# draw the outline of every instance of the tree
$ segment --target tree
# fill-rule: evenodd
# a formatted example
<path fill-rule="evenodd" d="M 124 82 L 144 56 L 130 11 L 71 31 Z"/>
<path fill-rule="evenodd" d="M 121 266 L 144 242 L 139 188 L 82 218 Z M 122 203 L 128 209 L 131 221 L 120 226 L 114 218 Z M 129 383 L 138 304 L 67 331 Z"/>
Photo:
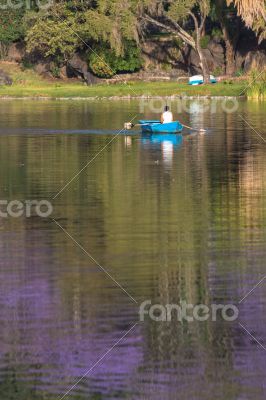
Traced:
<path fill-rule="evenodd" d="M 60 20 L 55 23 L 55 21 L 48 19 L 38 19 L 31 29 L 30 28 L 26 36 L 27 49 L 29 53 L 36 52 L 40 54 L 45 57 L 49 57 L 52 56 L 58 63 L 62 62 L 66 62 L 73 54 L 77 45 L 78 41 L 78 37 L 74 34 L 73 30 L 69 28 L 69 23 Z"/>
<path fill-rule="evenodd" d="M 7 54 L 8 47 L 11 43 L 16 41 L 22 38 L 24 33 L 23 25 L 22 21 L 24 10 L 2 10 L 0 16 L 0 58 L 4 58 Z"/>
<path fill-rule="evenodd" d="M 125 48 L 123 56 L 116 55 L 114 51 L 102 45 L 100 46 L 94 51 L 89 54 L 88 61 L 89 67 L 92 72 L 97 76 L 103 78 L 109 78 L 117 73 L 126 72 L 133 72 L 140 69 L 142 65 L 143 61 L 141 57 L 141 52 L 140 48 L 136 47 L 135 42 L 129 42 L 125 44 Z"/>
<path fill-rule="evenodd" d="M 207 63 L 201 44 L 201 39 L 205 31 L 205 25 L 207 17 L 210 11 L 210 4 L 209 0 L 181 0 L 167 1 L 161 0 L 155 3 L 151 0 L 145 0 L 142 7 L 142 13 L 141 18 L 147 22 L 156 26 L 163 30 L 171 33 L 180 38 L 185 43 L 190 46 L 195 50 L 199 57 L 204 80 L 205 83 L 209 83 L 210 79 L 209 69 Z M 189 20 L 193 22 L 195 35 L 187 29 Z"/>
<path fill-rule="evenodd" d="M 138 40 L 138 35 L 136 29 L 136 19 L 130 9 L 125 7 L 125 1 L 119 0 L 109 0 L 87 1 L 77 0 L 72 2 L 66 2 L 56 3 L 45 12 L 36 12 L 27 17 L 28 29 L 26 39 L 28 52 L 36 52 L 45 57 L 55 57 L 62 62 L 66 62 L 73 54 L 76 50 L 81 49 L 86 51 L 96 48 L 100 45 L 108 48 L 118 56 L 123 55 L 125 50 L 125 42 Z"/>
<path fill-rule="evenodd" d="M 114 51 L 118 55 L 123 55 L 125 48 L 125 42 L 132 41 L 138 42 L 139 36 L 137 26 L 137 20 L 134 11 L 132 0 L 99 0 L 93 4 L 95 5 L 90 5 L 87 10 L 77 14 L 78 26 L 80 26 L 79 33 L 83 40 L 96 43 L 100 42 L 109 45 L 110 49 Z"/>
<path fill-rule="evenodd" d="M 213 17 L 218 20 L 222 30 L 224 45 L 225 43 L 225 57 L 226 75 L 232 75 L 235 71 L 236 67 L 235 62 L 235 51 L 237 43 L 239 38 L 240 32 L 240 18 L 236 16 L 234 10 L 234 6 L 232 5 L 227 6 L 226 0 L 214 0 L 212 6 L 213 6 L 212 11 Z"/>
<path fill-rule="evenodd" d="M 228 4 L 234 3 L 237 9 L 238 13 L 243 19 L 245 23 L 248 27 L 253 29 L 258 35 L 260 41 L 266 38 L 266 0 L 227 0 Z"/>

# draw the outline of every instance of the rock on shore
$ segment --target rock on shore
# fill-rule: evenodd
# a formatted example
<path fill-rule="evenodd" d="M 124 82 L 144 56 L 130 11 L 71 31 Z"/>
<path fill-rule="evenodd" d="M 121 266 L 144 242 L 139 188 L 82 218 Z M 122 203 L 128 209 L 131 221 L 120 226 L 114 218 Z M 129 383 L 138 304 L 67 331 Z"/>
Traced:
<path fill-rule="evenodd" d="M 2 70 L 0 70 L 0 86 L 10 85 L 8 86 L 12 85 L 13 81 L 12 80 L 7 73 L 6 73 Z"/>

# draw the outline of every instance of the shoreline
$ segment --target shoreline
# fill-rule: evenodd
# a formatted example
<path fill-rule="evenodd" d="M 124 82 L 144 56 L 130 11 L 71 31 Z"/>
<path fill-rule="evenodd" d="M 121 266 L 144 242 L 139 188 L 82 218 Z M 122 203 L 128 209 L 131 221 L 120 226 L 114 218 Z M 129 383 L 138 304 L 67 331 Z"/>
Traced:
<path fill-rule="evenodd" d="M 40 100 L 49 101 L 84 101 L 97 101 L 110 100 L 114 101 L 131 100 L 167 99 L 174 100 L 192 100 L 201 99 L 208 100 L 239 99 L 249 99 L 246 95 L 233 96 L 229 96 L 223 95 L 225 96 L 205 95 L 174 95 L 164 96 L 166 95 L 160 96 L 148 96 L 144 95 L 134 96 L 129 95 L 127 96 L 97 96 L 79 97 L 75 96 L 65 97 L 40 96 L 9 96 L 5 95 L 5 96 L 0 95 L 0 100 L 31 100 L 42 101 Z"/>
<path fill-rule="evenodd" d="M 9 86 L 0 86 L 0 99 L 17 99 L 22 100 L 26 99 L 35 100 L 79 100 L 94 101 L 109 100 L 113 101 L 117 100 L 124 101 L 130 100 L 161 99 L 171 99 L 175 100 L 182 99 L 195 99 L 199 98 L 206 99 L 214 99 L 224 98 L 233 99 L 240 98 L 241 95 L 245 95 L 248 84 L 246 80 L 239 80 L 235 81 L 231 80 L 219 82 L 216 84 L 194 86 L 187 83 L 181 83 L 174 81 L 167 82 L 163 81 L 150 82 L 132 81 L 126 83 L 85 85 L 81 82 L 77 81 L 68 82 L 62 81 L 49 81 L 36 75 L 33 71 L 23 71 L 13 68 L 12 73 L 9 74 L 13 80 L 13 84 Z"/>

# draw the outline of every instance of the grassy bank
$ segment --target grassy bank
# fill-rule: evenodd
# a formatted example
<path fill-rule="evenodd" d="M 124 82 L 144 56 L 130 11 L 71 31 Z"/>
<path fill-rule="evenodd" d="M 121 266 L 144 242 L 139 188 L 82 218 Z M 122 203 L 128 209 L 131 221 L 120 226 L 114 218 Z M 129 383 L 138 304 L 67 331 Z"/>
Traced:
<path fill-rule="evenodd" d="M 214 85 L 194 86 L 189 86 L 188 84 L 173 82 L 131 82 L 127 84 L 122 83 L 109 85 L 103 84 L 88 86 L 76 80 L 72 81 L 68 81 L 52 79 L 44 79 L 31 70 L 27 70 L 23 71 L 15 64 L 0 63 L 0 68 L 7 71 L 13 79 L 13 86 L 0 87 L 0 97 L 21 97 L 46 98 L 95 98 L 124 97 L 128 96 L 135 97 L 144 95 L 157 96 L 171 96 L 175 95 L 198 96 L 237 96 L 245 94 L 245 89 L 247 85 L 246 81 L 229 82 L 231 81 L 222 82 Z"/>
<path fill-rule="evenodd" d="M 249 86 L 247 90 L 247 97 L 253 99 L 265 100 L 266 98 L 266 69 L 263 73 L 255 72 L 250 76 L 249 81 Z"/>
<path fill-rule="evenodd" d="M 86 98 L 95 97 L 102 98 L 106 97 L 127 96 L 135 97 L 143 95 L 160 96 L 185 95 L 188 96 L 239 96 L 246 86 L 243 84 L 237 84 L 227 85 L 221 84 L 210 86 L 191 87 L 187 85 L 174 82 L 141 83 L 137 82 L 126 85 L 124 84 L 111 85 L 99 85 L 88 87 L 81 84 L 73 83 L 59 83 L 47 85 L 43 85 L 39 84 L 35 86 L 28 86 L 14 85 L 11 87 L 0 88 L 0 97 L 34 97 L 69 98 Z"/>

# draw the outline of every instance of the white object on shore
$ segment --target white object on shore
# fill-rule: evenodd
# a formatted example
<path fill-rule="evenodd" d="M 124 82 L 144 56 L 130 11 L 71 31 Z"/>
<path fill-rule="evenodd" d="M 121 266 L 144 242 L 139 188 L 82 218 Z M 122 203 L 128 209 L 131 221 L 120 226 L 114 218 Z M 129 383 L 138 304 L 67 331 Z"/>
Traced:
<path fill-rule="evenodd" d="M 203 75 L 195 75 L 189 78 L 189 84 L 192 85 L 198 85 L 203 84 L 204 81 L 203 76 Z M 210 75 L 210 82 L 213 83 L 217 83 L 217 79 L 212 75 Z"/>

